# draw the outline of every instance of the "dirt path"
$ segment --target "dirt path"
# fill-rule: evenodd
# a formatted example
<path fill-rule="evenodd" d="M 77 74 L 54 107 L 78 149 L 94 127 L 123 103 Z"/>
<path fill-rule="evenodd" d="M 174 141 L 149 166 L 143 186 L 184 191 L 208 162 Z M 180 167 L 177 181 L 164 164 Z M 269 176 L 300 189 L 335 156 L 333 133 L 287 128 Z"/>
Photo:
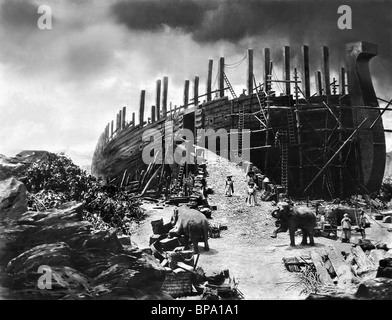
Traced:
<path fill-rule="evenodd" d="M 245 203 L 245 173 L 233 163 L 212 156 L 208 160 L 208 172 L 207 185 L 214 189 L 214 194 L 209 196 L 210 205 L 217 205 L 217 211 L 213 211 L 211 222 L 227 226 L 228 230 L 221 231 L 221 238 L 209 239 L 210 251 L 205 253 L 200 242 L 201 253 L 198 264 L 206 271 L 220 271 L 224 269 L 229 269 L 230 273 L 239 283 L 239 288 L 247 300 L 270 299 L 304 299 L 307 295 L 301 294 L 302 288 L 297 274 L 287 271 L 282 261 L 282 257 L 297 256 L 308 253 L 312 250 L 334 246 L 340 251 L 349 250 L 351 245 L 335 240 L 319 237 L 315 238 L 316 247 L 298 245 L 294 247 L 289 246 L 289 234 L 279 234 L 277 239 L 269 237 L 275 228 L 274 220 L 269 213 L 272 207 L 270 202 L 261 202 L 255 207 L 247 207 Z M 153 209 L 156 204 L 147 204 L 143 205 L 147 211 L 147 217 L 132 236 L 132 240 L 142 247 L 148 246 L 149 237 L 152 233 L 150 221 L 163 217 L 164 223 L 169 222 L 173 207 L 167 206 L 162 209 Z M 382 240 L 387 243 L 392 241 L 392 234 L 386 230 L 389 225 L 383 224 L 377 224 L 372 221 L 372 227 L 368 233 L 369 239 L 376 242 Z M 229 198 L 224 196 L 224 190 L 225 176 L 230 173 L 233 177 L 235 192 L 233 197 Z M 296 236 L 296 244 L 300 243 L 302 237 Z M 354 233 L 352 243 L 360 236 Z"/>

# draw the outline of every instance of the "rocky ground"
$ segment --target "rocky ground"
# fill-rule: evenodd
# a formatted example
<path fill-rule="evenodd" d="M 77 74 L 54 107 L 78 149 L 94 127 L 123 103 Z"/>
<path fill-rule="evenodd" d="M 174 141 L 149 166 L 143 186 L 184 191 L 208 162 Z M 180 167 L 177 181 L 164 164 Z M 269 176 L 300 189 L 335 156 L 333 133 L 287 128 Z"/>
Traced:
<path fill-rule="evenodd" d="M 75 202 L 65 204 L 62 208 L 36 212 L 28 212 L 25 186 L 14 178 L 9 178 L 0 182 L 0 295 L 4 299 L 171 299 L 159 290 L 165 278 L 165 271 L 152 256 L 131 245 L 129 238 L 119 238 L 114 230 L 95 231 L 90 223 L 83 220 L 83 205 Z M 39 279 L 49 271 L 51 282 L 43 281 L 45 288 L 40 288 Z"/>
<path fill-rule="evenodd" d="M 13 178 L 2 180 L 20 165 L 7 163 L 0 176 L 0 238 L 0 298 L 9 299 L 171 299 L 160 289 L 165 277 L 164 270 L 155 259 L 143 249 L 149 247 L 149 238 L 152 234 L 151 221 L 163 218 L 164 222 L 169 222 L 174 207 L 162 203 L 145 201 L 143 206 L 146 211 L 145 220 L 134 226 L 131 238 L 119 238 L 113 230 L 94 231 L 90 223 L 82 220 L 82 206 L 76 203 L 68 203 L 63 208 L 37 212 L 26 212 L 26 191 L 23 185 Z M 254 208 L 245 205 L 245 173 L 241 168 L 212 154 L 208 154 L 208 171 L 207 184 L 215 192 L 208 197 L 210 205 L 217 205 L 217 210 L 213 211 L 210 223 L 227 226 L 227 230 L 222 230 L 220 238 L 209 238 L 210 251 L 205 252 L 200 242 L 201 253 L 198 264 L 207 272 L 221 271 L 227 269 L 239 284 L 238 288 L 243 294 L 245 299 L 306 299 L 305 285 L 300 280 L 299 274 L 287 271 L 282 261 L 284 257 L 299 256 L 312 251 L 334 247 L 338 252 L 350 250 L 351 244 L 317 236 L 315 247 L 299 245 L 302 237 L 296 236 L 297 247 L 289 247 L 289 234 L 279 234 L 276 239 L 269 237 L 275 228 L 275 220 L 270 215 L 272 203 L 260 201 Z M 372 226 L 367 231 L 368 238 L 374 243 L 392 243 L 392 233 L 386 230 L 392 226 L 375 220 L 369 215 Z M 36 282 L 42 274 L 37 269 L 44 265 L 50 266 L 53 277 L 53 290 L 40 290 Z M 235 193 L 233 197 L 224 197 L 225 176 L 229 174 L 233 176 Z M 354 293 L 360 284 L 354 283 L 341 289 L 347 293 Z M 356 242 L 361 236 L 353 232 L 352 242 Z M 367 277 L 375 277 L 374 272 Z"/>
<path fill-rule="evenodd" d="M 199 260 L 199 265 L 207 272 L 220 271 L 228 268 L 230 273 L 239 283 L 238 287 L 246 299 L 304 299 L 308 296 L 298 274 L 290 272 L 286 269 L 282 260 L 285 257 L 300 256 L 313 250 L 326 249 L 331 246 L 336 248 L 338 252 L 350 250 L 352 244 L 347 243 L 322 237 L 315 238 L 316 245 L 314 247 L 299 245 L 302 236 L 296 236 L 297 247 L 289 247 L 289 233 L 279 234 L 276 239 L 269 237 L 275 228 L 275 219 L 270 216 L 270 212 L 273 207 L 270 202 L 259 201 L 258 205 L 254 207 L 248 207 L 245 203 L 246 180 L 244 171 L 236 165 L 209 153 L 207 185 L 214 190 L 214 194 L 209 196 L 209 204 L 217 206 L 217 210 L 213 211 L 210 223 L 227 226 L 227 230 L 221 232 L 221 238 L 209 238 L 210 251 L 206 252 L 202 250 Z M 164 223 L 169 222 L 173 207 L 159 204 L 163 209 L 157 209 L 157 203 L 145 203 L 146 213 L 146 220 L 140 224 L 132 236 L 132 240 L 142 247 L 148 246 L 149 237 L 152 233 L 151 221 L 163 217 Z M 373 226 L 367 230 L 368 239 L 375 243 L 383 242 L 392 243 L 392 233 L 387 231 L 391 224 L 384 224 L 369 218 Z M 225 197 L 224 192 L 225 178 L 228 174 L 233 175 L 235 193 L 233 197 Z M 359 286 L 356 284 L 349 288 L 345 287 L 340 289 L 353 294 Z M 360 233 L 353 233 L 352 243 L 356 242 L 360 237 Z M 201 250 L 204 243 L 199 243 Z M 376 276 L 372 273 L 368 278 Z"/>

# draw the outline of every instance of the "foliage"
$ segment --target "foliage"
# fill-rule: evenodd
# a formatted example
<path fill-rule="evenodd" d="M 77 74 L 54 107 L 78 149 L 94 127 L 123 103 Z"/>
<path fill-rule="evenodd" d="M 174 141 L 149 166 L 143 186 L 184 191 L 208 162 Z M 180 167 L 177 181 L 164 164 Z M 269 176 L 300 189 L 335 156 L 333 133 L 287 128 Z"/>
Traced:
<path fill-rule="evenodd" d="M 70 201 L 84 202 L 84 219 L 92 224 L 95 229 L 101 229 L 116 228 L 119 233 L 128 234 L 132 223 L 135 221 L 139 221 L 143 218 L 144 212 L 140 207 L 140 202 L 131 194 L 114 186 L 102 186 L 100 182 L 77 166 L 66 156 L 49 153 L 46 159 L 34 162 L 27 168 L 22 179 L 29 193 L 28 198 L 28 204 L 29 210 L 38 211 L 46 210 L 52 208 L 59 208 L 63 204 Z"/>

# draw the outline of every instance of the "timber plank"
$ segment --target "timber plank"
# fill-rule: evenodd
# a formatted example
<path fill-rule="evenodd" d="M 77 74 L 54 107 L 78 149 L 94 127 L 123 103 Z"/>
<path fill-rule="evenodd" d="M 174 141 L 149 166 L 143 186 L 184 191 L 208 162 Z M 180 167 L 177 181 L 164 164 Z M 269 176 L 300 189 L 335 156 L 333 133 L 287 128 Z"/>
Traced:
<path fill-rule="evenodd" d="M 322 284 L 326 285 L 330 284 L 331 286 L 333 283 L 333 282 L 326 269 L 322 261 L 321 255 L 316 251 L 311 251 L 311 258 L 318 274 L 321 282 Z"/>

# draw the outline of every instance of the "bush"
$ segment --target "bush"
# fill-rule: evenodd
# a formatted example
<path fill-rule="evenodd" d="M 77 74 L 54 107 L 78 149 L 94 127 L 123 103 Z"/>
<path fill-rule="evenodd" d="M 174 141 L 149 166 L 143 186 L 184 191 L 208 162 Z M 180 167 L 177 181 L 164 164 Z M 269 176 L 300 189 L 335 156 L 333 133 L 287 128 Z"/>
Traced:
<path fill-rule="evenodd" d="M 63 204 L 70 201 L 84 202 L 84 219 L 92 223 L 96 229 L 107 229 L 111 227 L 116 228 L 119 233 L 128 234 L 132 222 L 139 221 L 143 218 L 144 213 L 140 206 L 140 202 L 131 194 L 114 186 L 102 186 L 100 182 L 77 166 L 66 156 L 50 153 L 46 159 L 34 162 L 27 168 L 22 179 L 29 193 L 28 198 L 28 204 L 29 210 L 37 211 L 46 210 L 52 208 L 58 208 Z"/>

